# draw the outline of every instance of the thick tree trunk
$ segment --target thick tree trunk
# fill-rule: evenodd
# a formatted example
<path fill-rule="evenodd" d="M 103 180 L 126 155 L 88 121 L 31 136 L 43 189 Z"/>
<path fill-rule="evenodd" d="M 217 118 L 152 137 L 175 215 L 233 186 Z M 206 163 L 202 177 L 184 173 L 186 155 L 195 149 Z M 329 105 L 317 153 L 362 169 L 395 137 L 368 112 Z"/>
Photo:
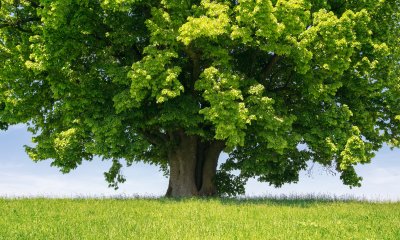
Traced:
<path fill-rule="evenodd" d="M 166 195 L 174 197 L 183 197 L 194 196 L 198 195 L 198 190 L 196 186 L 195 179 L 196 162 L 197 158 L 196 156 L 197 150 L 197 137 L 193 136 L 187 136 L 183 134 L 179 134 L 180 136 L 180 142 L 178 146 L 170 151 L 169 154 L 170 173 L 169 186 Z"/>
<path fill-rule="evenodd" d="M 202 185 L 197 187 L 201 190 L 199 190 L 199 194 L 203 196 L 212 196 L 216 195 L 217 191 L 214 181 L 214 176 L 215 178 L 218 162 L 219 156 L 224 147 L 225 146 L 223 142 L 217 141 L 210 144 L 209 144 L 204 153 L 205 157 L 203 166 L 202 171 Z"/>
<path fill-rule="evenodd" d="M 179 143 L 175 148 L 170 150 L 169 155 L 169 163 L 170 175 L 169 184 L 166 196 L 171 197 L 177 197 L 206 196 L 212 196 L 216 194 L 217 190 L 213 181 L 216 173 L 218 158 L 224 147 L 224 143 L 220 141 L 208 142 L 201 142 L 197 136 L 189 136 L 181 132 L 176 136 L 179 137 Z"/>

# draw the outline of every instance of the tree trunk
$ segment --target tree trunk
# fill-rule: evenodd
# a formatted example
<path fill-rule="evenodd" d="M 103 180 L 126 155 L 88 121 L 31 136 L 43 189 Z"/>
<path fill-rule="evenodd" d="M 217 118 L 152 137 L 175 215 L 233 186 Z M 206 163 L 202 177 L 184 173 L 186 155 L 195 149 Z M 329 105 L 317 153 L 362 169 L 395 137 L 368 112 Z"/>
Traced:
<path fill-rule="evenodd" d="M 190 136 L 180 131 L 177 135 L 179 142 L 177 146 L 169 151 L 169 163 L 170 175 L 169 184 L 166 196 L 171 197 L 180 197 L 205 196 L 214 196 L 217 192 L 214 182 L 217 166 L 219 156 L 224 147 L 223 141 L 201 142 L 197 136 Z"/>
<path fill-rule="evenodd" d="M 197 148 L 197 137 L 193 136 L 187 136 L 181 133 L 178 146 L 169 152 L 170 177 L 169 182 L 169 186 L 166 195 L 173 197 L 183 197 L 194 196 L 198 195 L 198 190 L 196 186 L 194 174 L 195 174 L 197 156 L 196 158 Z"/>
<path fill-rule="evenodd" d="M 224 143 L 220 141 L 216 141 L 211 144 L 209 144 L 204 153 L 205 157 L 203 166 L 202 171 L 202 182 L 201 186 L 198 186 L 199 192 L 200 195 L 205 196 L 213 196 L 217 194 L 217 190 L 214 181 L 214 176 L 215 178 L 218 162 L 219 156 L 223 149 L 225 145 Z"/>

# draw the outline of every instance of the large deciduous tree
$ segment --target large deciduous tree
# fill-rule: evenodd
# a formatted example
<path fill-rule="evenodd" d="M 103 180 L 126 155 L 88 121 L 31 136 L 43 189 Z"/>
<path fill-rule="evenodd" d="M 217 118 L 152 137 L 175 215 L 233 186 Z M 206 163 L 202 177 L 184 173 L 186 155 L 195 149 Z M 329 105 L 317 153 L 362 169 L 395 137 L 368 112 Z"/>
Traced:
<path fill-rule="evenodd" d="M 218 193 L 241 193 L 246 180 L 253 177 L 276 186 L 298 181 L 299 171 L 305 169 L 308 162 L 315 162 L 335 168 L 345 185 L 358 186 L 361 180 L 353 166 L 370 162 L 376 151 L 386 143 L 394 147 L 400 147 L 400 111 L 399 0 L 174 0 L 1 0 L 0 13 L 0 128 L 19 123 L 26 123 L 33 134 L 34 146 L 25 148 L 34 162 L 48 159 L 65 174 L 96 155 L 112 161 L 112 166 L 105 176 L 110 185 L 115 187 L 125 180 L 121 172 L 125 160 L 128 166 L 138 161 L 159 165 L 169 176 L 168 196 L 214 195 Z M 217 173 L 218 159 L 222 150 L 230 155 Z"/>

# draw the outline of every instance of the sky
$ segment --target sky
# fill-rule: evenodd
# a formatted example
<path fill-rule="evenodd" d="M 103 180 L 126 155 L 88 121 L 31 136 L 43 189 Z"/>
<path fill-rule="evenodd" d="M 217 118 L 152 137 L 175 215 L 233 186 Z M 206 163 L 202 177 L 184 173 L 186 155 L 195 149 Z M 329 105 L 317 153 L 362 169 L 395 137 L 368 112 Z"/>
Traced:
<path fill-rule="evenodd" d="M 62 174 L 56 167 L 50 167 L 51 160 L 34 163 L 25 153 L 23 145 L 31 145 L 31 135 L 23 124 L 11 127 L 6 131 L 0 131 L 0 197 L 35 197 L 39 196 L 52 197 L 93 197 L 138 196 L 155 197 L 164 195 L 169 181 L 156 167 L 139 163 L 128 168 L 124 168 L 123 173 L 126 177 L 127 181 L 116 191 L 108 186 L 103 174 L 111 166 L 111 162 L 95 159 L 90 162 L 85 162 L 75 170 L 67 174 Z M 363 178 L 362 187 L 351 189 L 341 183 L 338 175 L 329 174 L 320 166 L 314 165 L 310 171 L 304 171 L 300 173 L 300 181 L 296 184 L 286 184 L 282 187 L 277 189 L 265 183 L 260 183 L 255 180 L 250 180 L 246 186 L 246 196 L 255 197 L 291 195 L 289 196 L 319 195 L 349 198 L 359 198 L 377 201 L 400 201 L 400 149 L 391 151 L 388 147 L 384 147 L 377 154 L 370 164 L 363 165 L 355 167 L 357 171 Z M 226 154 L 222 154 L 220 160 L 226 159 Z"/>

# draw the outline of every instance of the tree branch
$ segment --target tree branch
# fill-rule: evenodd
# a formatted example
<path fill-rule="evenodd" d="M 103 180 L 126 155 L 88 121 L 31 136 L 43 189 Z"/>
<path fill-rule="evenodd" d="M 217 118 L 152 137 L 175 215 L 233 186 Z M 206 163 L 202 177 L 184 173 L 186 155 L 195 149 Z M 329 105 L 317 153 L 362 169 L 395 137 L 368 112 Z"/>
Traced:
<path fill-rule="evenodd" d="M 191 60 L 193 65 L 192 68 L 192 79 L 193 83 L 199 78 L 201 70 L 200 69 L 200 59 L 199 55 L 195 52 L 190 47 L 186 47 L 184 50 L 187 55 L 188 55 Z"/>
<path fill-rule="evenodd" d="M 270 74 L 273 68 L 281 57 L 281 56 L 275 54 L 271 56 L 267 64 L 261 71 L 260 78 L 261 80 L 265 80 L 269 74 Z"/>
<path fill-rule="evenodd" d="M 139 133 L 150 143 L 158 146 L 163 144 L 167 142 L 168 140 L 167 136 L 165 134 L 158 132 L 152 132 L 148 130 L 138 130 Z"/>
<path fill-rule="evenodd" d="M 17 21 L 13 22 L 8 22 L 6 21 L 0 22 L 0 29 L 3 28 L 7 27 L 11 27 L 21 31 L 24 32 L 28 33 L 32 33 L 32 31 L 27 29 L 22 28 L 22 25 L 27 23 L 36 21 L 40 21 L 40 18 L 38 17 L 28 17 L 30 18 L 22 19 L 18 19 Z"/>

